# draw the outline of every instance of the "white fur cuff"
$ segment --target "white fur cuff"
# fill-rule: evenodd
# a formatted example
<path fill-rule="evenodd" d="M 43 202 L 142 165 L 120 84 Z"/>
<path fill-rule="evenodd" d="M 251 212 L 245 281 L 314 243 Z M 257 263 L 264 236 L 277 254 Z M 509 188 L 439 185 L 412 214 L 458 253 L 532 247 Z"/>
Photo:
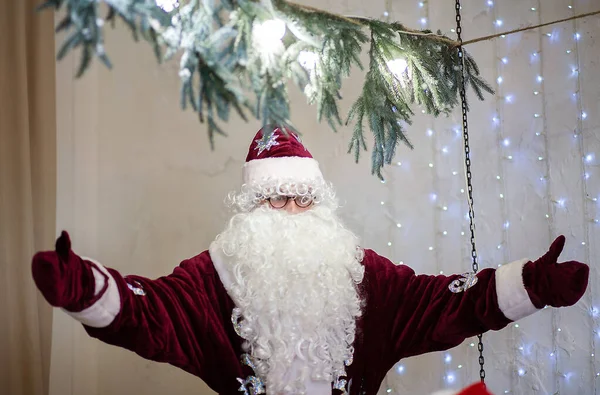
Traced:
<path fill-rule="evenodd" d="M 95 282 L 95 296 L 105 287 L 105 278 L 108 278 L 108 285 L 105 291 L 95 303 L 89 307 L 79 312 L 72 312 L 63 310 L 68 314 L 85 325 L 97 328 L 105 327 L 111 324 L 114 319 L 120 311 L 120 296 L 118 287 L 115 280 L 105 267 L 98 262 L 88 258 L 82 258 L 93 263 L 93 271 Z"/>
<path fill-rule="evenodd" d="M 524 259 L 501 266 L 495 273 L 496 288 L 498 303 L 500 309 L 506 317 L 512 321 L 516 321 L 532 314 L 538 311 L 531 301 L 523 283 L 523 267 L 529 261 Z"/>
<path fill-rule="evenodd" d="M 276 157 L 270 158 L 252 160 L 244 164 L 243 171 L 243 180 L 244 184 L 259 184 L 267 180 L 291 179 L 294 180 L 322 180 L 323 178 L 318 162 L 314 158 L 294 157 Z"/>

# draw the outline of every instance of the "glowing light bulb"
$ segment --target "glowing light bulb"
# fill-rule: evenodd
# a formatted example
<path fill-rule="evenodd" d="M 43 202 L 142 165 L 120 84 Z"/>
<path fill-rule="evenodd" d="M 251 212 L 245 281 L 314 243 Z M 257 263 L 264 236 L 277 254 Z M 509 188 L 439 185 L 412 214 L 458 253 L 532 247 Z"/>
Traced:
<path fill-rule="evenodd" d="M 586 119 L 587 117 L 587 113 L 586 112 L 582 112 L 581 117 L 582 115 L 582 119 Z"/>
<path fill-rule="evenodd" d="M 495 22 L 495 25 L 499 27 L 503 25 L 503 21 L 501 19 L 497 19 Z"/>
<path fill-rule="evenodd" d="M 445 145 L 442 149 L 443 154 L 444 153 L 448 153 L 448 149 Z"/>
<path fill-rule="evenodd" d="M 275 52 L 283 46 L 281 40 L 285 34 L 286 30 L 286 26 L 284 21 L 277 19 L 271 19 L 260 23 L 256 23 L 253 28 L 253 37 L 262 50 L 269 52 Z"/>
<path fill-rule="evenodd" d="M 587 154 L 585 157 L 585 161 L 589 163 L 590 162 L 592 162 L 594 158 L 594 154 Z"/>
<path fill-rule="evenodd" d="M 396 224 L 397 228 L 401 228 L 403 226 L 399 223 Z"/>
<path fill-rule="evenodd" d="M 506 147 L 508 147 L 510 144 L 510 140 L 507 138 L 506 137 L 503 141 L 503 145 Z"/>
<path fill-rule="evenodd" d="M 427 136 L 431 137 L 433 135 L 433 131 L 430 129 L 428 129 L 426 133 L 427 135 Z"/>
<path fill-rule="evenodd" d="M 451 384 L 455 382 L 455 375 L 452 373 L 448 373 L 446 376 L 446 382 L 449 384 Z"/>
<path fill-rule="evenodd" d="M 507 57 L 503 57 L 501 60 L 503 64 L 507 64 L 508 63 L 508 59 Z"/>
<path fill-rule="evenodd" d="M 399 375 L 400 374 L 404 373 L 405 369 L 404 365 L 400 365 L 402 364 L 398 365 L 397 364 L 396 371 Z"/>
<path fill-rule="evenodd" d="M 581 38 L 581 34 L 579 33 L 575 33 L 574 38 L 576 39 L 574 40 L 579 40 Z"/>
<path fill-rule="evenodd" d="M 498 84 L 501 84 L 503 81 L 502 75 L 501 77 L 500 75 L 497 79 Z"/>
<path fill-rule="evenodd" d="M 319 58 L 319 56 L 315 53 L 311 51 L 309 51 L 303 50 L 302 52 L 301 50 L 298 56 L 298 60 L 301 65 L 308 70 L 313 70 L 315 67 Z"/>
<path fill-rule="evenodd" d="M 519 368 L 518 371 L 518 375 L 522 377 L 522 375 L 523 377 L 526 373 L 525 369 L 521 368 Z"/>
<path fill-rule="evenodd" d="M 420 19 L 420 23 L 422 24 L 426 24 L 427 23 L 427 19 L 423 17 L 423 18 Z"/>
<path fill-rule="evenodd" d="M 505 101 L 508 103 L 512 103 L 513 99 L 513 96 L 512 95 L 508 95 L 505 97 Z"/>
<path fill-rule="evenodd" d="M 156 5 L 163 9 L 164 11 L 169 12 L 173 11 L 178 5 L 179 5 L 177 0 L 156 0 Z"/>
<path fill-rule="evenodd" d="M 491 6 L 495 5 L 494 4 L 492 0 L 488 0 L 487 3 L 487 5 L 491 7 Z"/>
<path fill-rule="evenodd" d="M 401 78 L 403 74 L 406 70 L 408 66 L 408 64 L 406 60 L 402 58 L 396 58 L 398 59 L 394 59 L 387 62 L 387 66 L 392 73 L 396 78 L 401 79 Z"/>
<path fill-rule="evenodd" d="M 539 74 L 536 78 L 537 82 L 541 82 L 543 81 L 543 77 L 540 75 Z"/>

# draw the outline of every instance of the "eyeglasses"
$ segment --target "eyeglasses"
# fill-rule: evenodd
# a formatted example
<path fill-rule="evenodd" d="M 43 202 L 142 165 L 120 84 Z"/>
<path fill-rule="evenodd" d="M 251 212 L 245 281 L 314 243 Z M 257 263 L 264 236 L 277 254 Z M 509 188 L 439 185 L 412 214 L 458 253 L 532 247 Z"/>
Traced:
<path fill-rule="evenodd" d="M 288 196 L 278 195 L 267 199 L 271 207 L 275 209 L 282 209 L 287 205 L 290 200 L 294 200 L 297 206 L 301 208 L 307 208 L 314 203 L 314 198 L 312 195 L 294 196 Z"/>

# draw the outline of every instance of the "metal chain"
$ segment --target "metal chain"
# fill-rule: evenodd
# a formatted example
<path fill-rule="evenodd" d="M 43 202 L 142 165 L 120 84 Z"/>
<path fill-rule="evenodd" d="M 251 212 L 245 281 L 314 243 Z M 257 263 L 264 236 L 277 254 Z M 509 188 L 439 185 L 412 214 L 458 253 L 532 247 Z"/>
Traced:
<path fill-rule="evenodd" d="M 455 6 L 456 10 L 456 26 L 457 40 L 459 44 L 458 49 L 458 54 L 460 70 L 460 91 L 462 110 L 462 120 L 465 160 L 465 168 L 468 198 L 471 245 L 472 268 L 474 273 L 477 273 L 479 269 L 477 257 L 475 238 L 475 232 L 473 200 L 472 175 L 471 170 L 470 150 L 468 128 L 466 90 L 464 55 L 462 44 L 461 7 L 460 0 L 456 0 Z M 484 368 L 484 357 L 483 334 L 478 335 L 478 348 L 479 354 L 480 376 L 481 382 L 484 383 L 486 374 Z"/>

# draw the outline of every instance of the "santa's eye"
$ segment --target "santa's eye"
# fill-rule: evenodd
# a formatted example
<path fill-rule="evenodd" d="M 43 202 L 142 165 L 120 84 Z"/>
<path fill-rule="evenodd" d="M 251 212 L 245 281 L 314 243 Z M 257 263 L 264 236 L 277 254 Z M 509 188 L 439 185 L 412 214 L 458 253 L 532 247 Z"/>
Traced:
<path fill-rule="evenodd" d="M 270 205 L 274 208 L 282 208 L 287 204 L 289 197 L 280 195 L 276 195 L 278 196 L 271 197 L 269 200 Z"/>

